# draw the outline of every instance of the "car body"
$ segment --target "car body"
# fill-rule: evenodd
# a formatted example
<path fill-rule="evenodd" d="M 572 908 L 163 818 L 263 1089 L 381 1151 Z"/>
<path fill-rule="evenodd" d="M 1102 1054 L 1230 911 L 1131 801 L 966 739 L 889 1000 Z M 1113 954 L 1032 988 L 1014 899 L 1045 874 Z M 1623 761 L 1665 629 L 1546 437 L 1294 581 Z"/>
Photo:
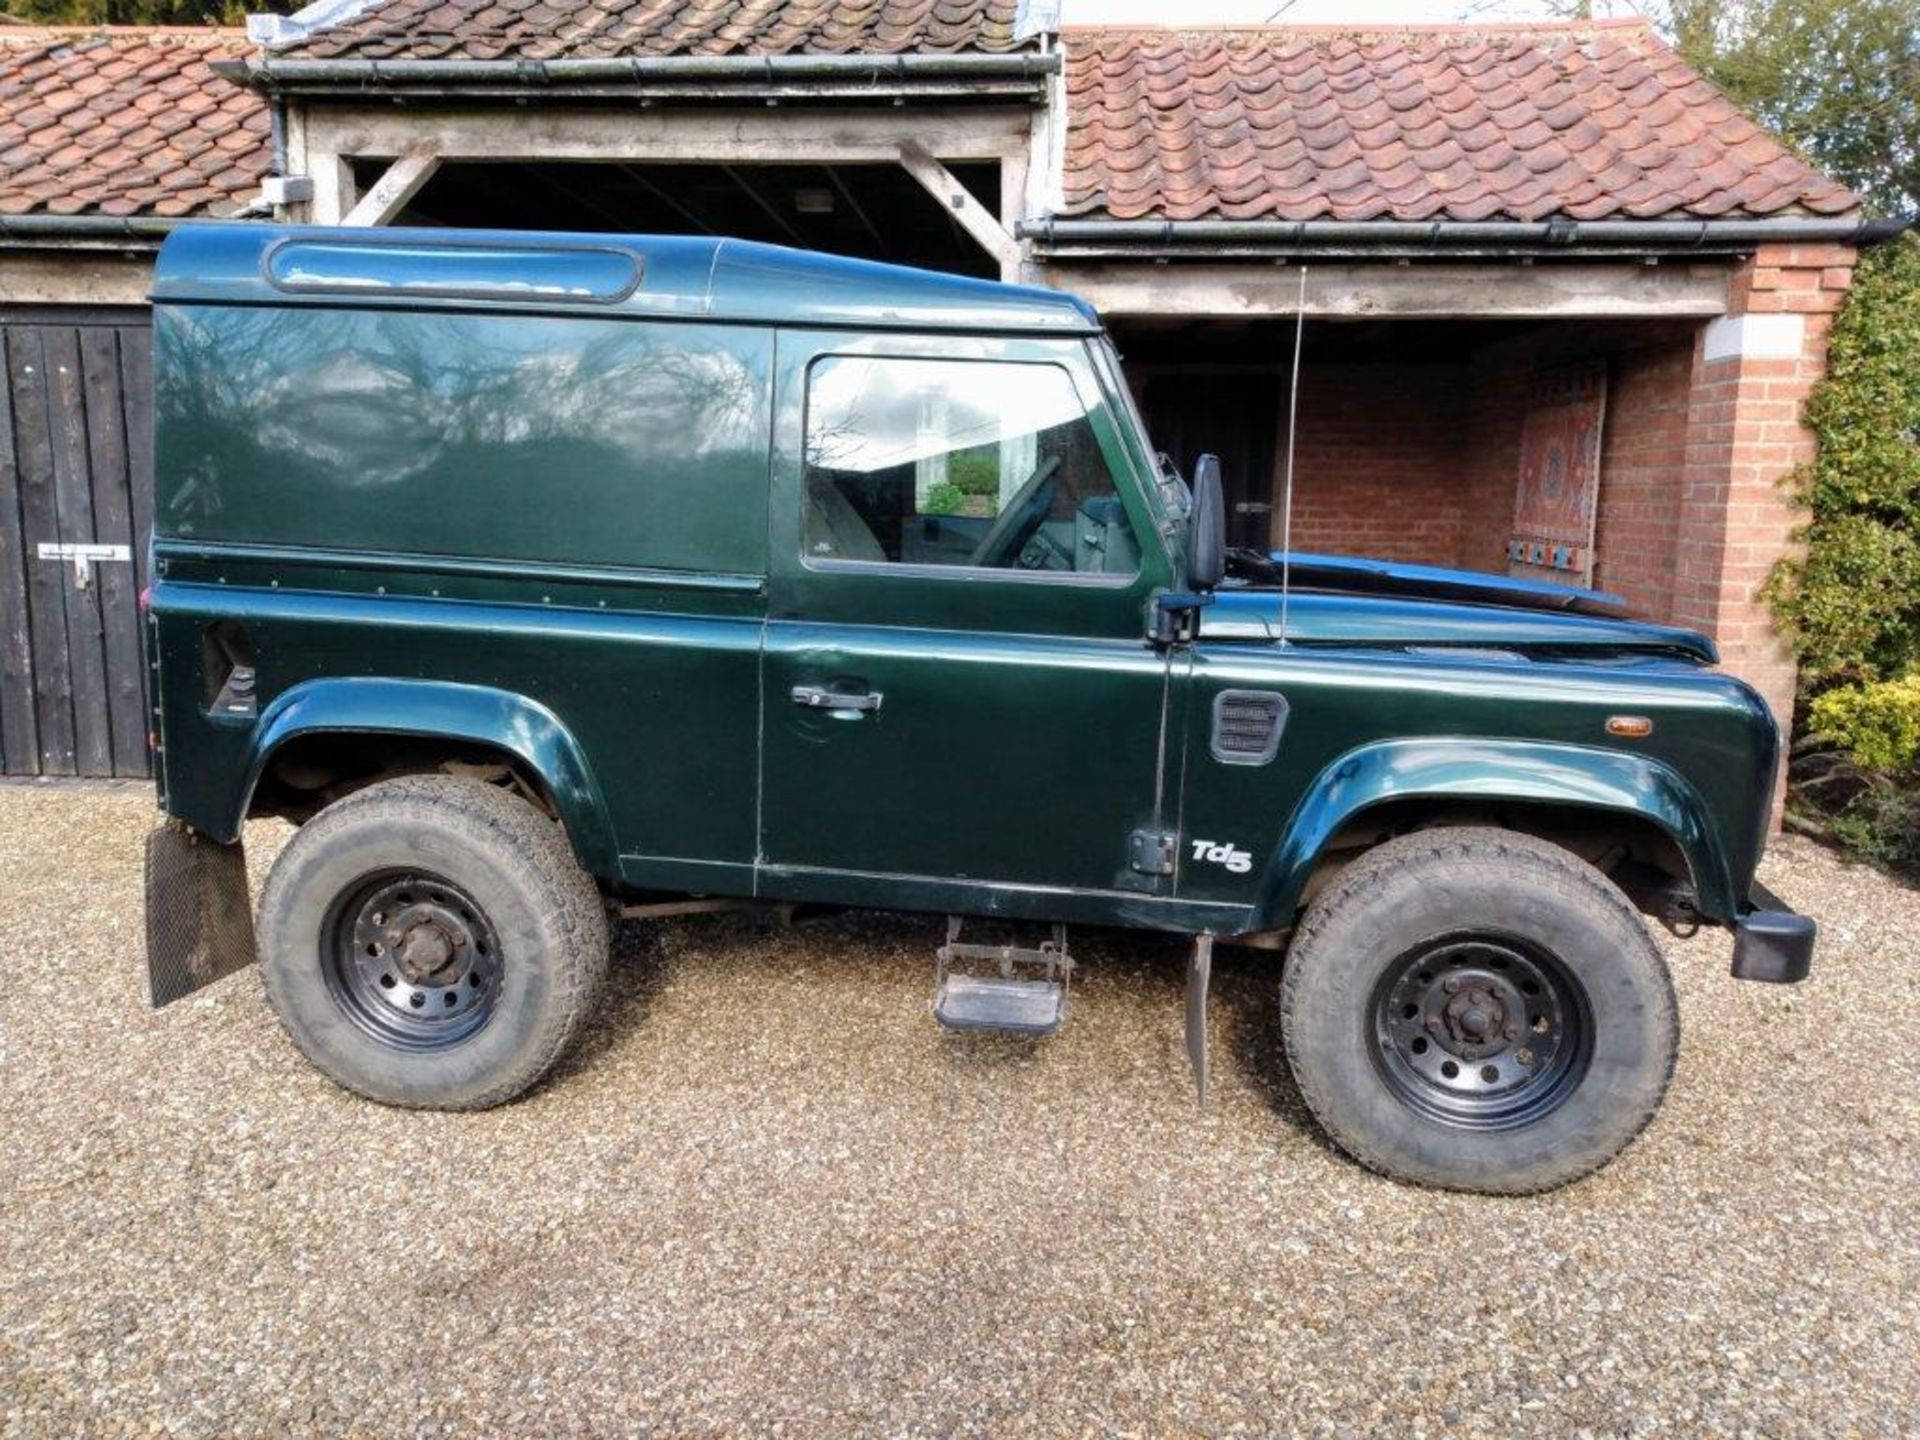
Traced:
<path fill-rule="evenodd" d="M 1697 634 L 1629 619 L 1604 597 L 1463 574 L 1308 557 L 1240 556 L 1196 595 L 1191 495 L 1153 452 L 1096 314 L 1063 294 L 713 239 L 297 229 L 247 224 L 181 227 L 162 249 L 154 288 L 158 482 L 149 619 L 160 801 L 177 834 L 236 848 L 249 815 L 308 818 L 381 778 L 449 769 L 510 784 L 558 822 L 579 865 L 613 904 L 700 897 L 871 907 L 1280 941 L 1343 866 L 1385 838 L 1445 822 L 1493 825 L 1553 841 L 1677 924 L 1745 925 L 1775 796 L 1780 736 L 1767 706 Z M 1803 975 L 1811 934 L 1765 905 L 1742 965 L 1770 979 Z"/>

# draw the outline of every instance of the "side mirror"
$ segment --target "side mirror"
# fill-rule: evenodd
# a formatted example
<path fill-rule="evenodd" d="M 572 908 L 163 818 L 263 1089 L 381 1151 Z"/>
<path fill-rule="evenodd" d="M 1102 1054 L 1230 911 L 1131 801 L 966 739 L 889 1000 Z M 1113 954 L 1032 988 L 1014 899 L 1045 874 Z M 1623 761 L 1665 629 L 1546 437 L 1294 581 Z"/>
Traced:
<path fill-rule="evenodd" d="M 1195 591 L 1205 593 L 1217 588 L 1225 572 L 1225 504 L 1220 462 L 1216 454 L 1202 454 L 1195 463 L 1192 509 L 1189 518 L 1188 584 Z"/>

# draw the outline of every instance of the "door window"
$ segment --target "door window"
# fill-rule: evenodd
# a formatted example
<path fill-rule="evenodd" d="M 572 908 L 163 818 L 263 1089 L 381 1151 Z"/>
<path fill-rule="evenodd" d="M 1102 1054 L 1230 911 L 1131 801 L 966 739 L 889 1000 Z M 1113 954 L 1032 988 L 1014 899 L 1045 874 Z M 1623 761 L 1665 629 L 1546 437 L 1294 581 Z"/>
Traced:
<path fill-rule="evenodd" d="M 810 368 L 806 416 L 803 548 L 808 563 L 858 562 L 1124 576 L 1137 574 L 1141 554 L 1086 413 L 1066 371 L 1054 365 L 827 355 Z"/>

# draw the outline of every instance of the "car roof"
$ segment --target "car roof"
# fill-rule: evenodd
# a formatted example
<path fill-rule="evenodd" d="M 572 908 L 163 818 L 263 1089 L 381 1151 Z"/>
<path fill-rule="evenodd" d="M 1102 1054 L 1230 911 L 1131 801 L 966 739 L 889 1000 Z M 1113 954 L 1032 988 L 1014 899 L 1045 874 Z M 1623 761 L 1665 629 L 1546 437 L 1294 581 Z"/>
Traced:
<path fill-rule="evenodd" d="M 403 228 L 293 227 L 254 222 L 180 224 L 168 238 L 157 260 L 152 298 L 158 303 L 339 304 L 663 316 L 804 326 L 1090 334 L 1101 328 L 1097 314 L 1085 301 L 1061 292 L 726 238 Z"/>

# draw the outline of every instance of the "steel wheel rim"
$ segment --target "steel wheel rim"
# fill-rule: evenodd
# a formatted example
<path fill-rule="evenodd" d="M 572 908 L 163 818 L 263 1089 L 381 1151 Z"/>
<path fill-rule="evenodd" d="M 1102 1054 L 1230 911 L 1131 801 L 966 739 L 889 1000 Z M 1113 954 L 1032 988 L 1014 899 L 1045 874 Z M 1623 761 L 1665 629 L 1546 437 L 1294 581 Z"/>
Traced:
<path fill-rule="evenodd" d="M 363 878 L 333 905 L 323 932 L 322 965 L 328 987 L 343 1010 L 371 1037 L 395 1048 L 420 1051 L 448 1049 L 470 1038 L 490 1020 L 502 986 L 503 960 L 497 935 L 485 912 L 467 892 L 438 875 L 418 870 L 388 870 Z"/>
<path fill-rule="evenodd" d="M 1466 1130 L 1500 1130 L 1532 1125 L 1560 1107 L 1583 1080 L 1591 1056 L 1593 1023 L 1587 992 L 1567 967 L 1543 947 L 1509 934 L 1477 930 L 1435 937 L 1401 954 L 1384 970 L 1369 1005 L 1369 1037 L 1376 1067 L 1401 1102 L 1430 1119 Z"/>

